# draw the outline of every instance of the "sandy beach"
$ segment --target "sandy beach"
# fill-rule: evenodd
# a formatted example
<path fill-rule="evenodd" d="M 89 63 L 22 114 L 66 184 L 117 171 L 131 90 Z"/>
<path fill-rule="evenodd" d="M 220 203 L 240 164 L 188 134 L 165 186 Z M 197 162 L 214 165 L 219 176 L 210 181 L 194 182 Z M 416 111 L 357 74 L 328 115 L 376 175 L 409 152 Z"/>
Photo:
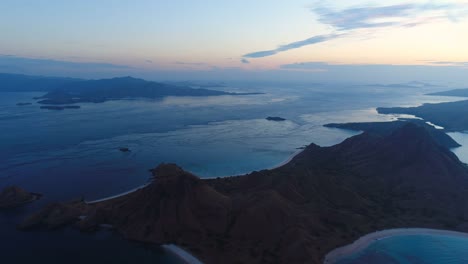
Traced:
<path fill-rule="evenodd" d="M 170 245 L 162 245 L 162 249 L 163 248 L 170 253 L 175 255 L 185 262 L 187 264 L 203 264 L 202 262 L 188 252 L 181 248 L 173 244 L 168 244 Z"/>
<path fill-rule="evenodd" d="M 134 192 L 139 190 L 149 185 L 151 183 L 147 183 L 147 184 L 140 186 L 137 187 L 127 191 L 111 196 L 95 200 L 91 201 L 86 201 L 87 204 L 92 204 L 101 202 L 117 198 Z"/>
<path fill-rule="evenodd" d="M 323 263 L 326 264 L 333 264 L 335 263 L 344 257 L 346 257 L 360 251 L 366 248 L 376 241 L 391 237 L 397 236 L 416 235 L 440 235 L 455 236 L 468 238 L 468 233 L 457 232 L 453 231 L 431 229 L 417 228 L 403 228 L 399 229 L 393 229 L 378 231 L 364 236 L 360 238 L 351 244 L 336 249 L 327 254 Z"/>

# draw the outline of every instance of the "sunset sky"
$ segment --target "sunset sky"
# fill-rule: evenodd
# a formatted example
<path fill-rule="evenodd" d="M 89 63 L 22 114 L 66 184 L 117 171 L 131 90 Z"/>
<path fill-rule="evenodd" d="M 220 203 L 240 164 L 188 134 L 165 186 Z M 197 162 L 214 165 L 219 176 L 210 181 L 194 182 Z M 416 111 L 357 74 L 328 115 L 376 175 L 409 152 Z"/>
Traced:
<path fill-rule="evenodd" d="M 331 69 L 355 66 L 362 68 L 389 66 L 446 68 L 458 72 L 464 71 L 468 64 L 468 1 L 352 1 L 258 0 L 254 1 L 184 0 L 161 1 L 157 0 L 86 0 L 74 1 L 52 0 L 2 0 L 0 4 L 0 71 L 60 75 L 68 74 L 82 77 L 91 71 L 100 73 L 104 76 L 128 73 L 149 76 L 153 73 L 170 72 L 172 77 L 179 73 L 192 73 L 201 72 L 203 76 L 221 71 L 250 74 L 254 72 L 300 71 L 318 75 Z M 69 69 L 76 64 L 80 69 Z"/>

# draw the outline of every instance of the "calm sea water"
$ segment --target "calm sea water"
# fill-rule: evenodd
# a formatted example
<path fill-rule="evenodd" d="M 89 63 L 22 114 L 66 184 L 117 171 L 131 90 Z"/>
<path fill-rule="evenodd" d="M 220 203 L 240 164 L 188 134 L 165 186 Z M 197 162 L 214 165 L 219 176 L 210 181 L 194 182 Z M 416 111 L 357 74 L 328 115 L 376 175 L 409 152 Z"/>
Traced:
<path fill-rule="evenodd" d="M 422 235 L 401 235 L 378 240 L 362 251 L 338 262 L 335 264 L 426 264 L 461 264 L 468 263 L 468 238 L 464 237 L 437 235 Z"/>
<path fill-rule="evenodd" d="M 251 96 L 189 97 L 171 97 L 160 100 L 136 100 L 114 101 L 98 104 L 81 104 L 82 109 L 59 111 L 40 110 L 37 104 L 17 107 L 17 102 L 34 102 L 32 98 L 42 93 L 0 93 L 0 188 L 10 185 L 18 185 L 28 190 L 44 194 L 43 199 L 22 209 L 0 213 L 2 239 L 0 243 L 0 249 L 5 258 L 22 258 L 17 263 L 25 263 L 39 256 L 49 263 L 62 263 L 55 249 L 59 244 L 66 255 L 77 254 L 83 250 L 89 253 L 89 259 L 95 258 L 106 251 L 111 257 L 116 248 L 128 248 L 125 253 L 129 256 L 141 257 L 141 264 L 147 259 L 162 263 L 177 263 L 174 259 L 160 251 L 132 244 L 105 233 L 96 236 L 79 234 L 73 231 L 63 231 L 51 233 L 20 233 L 13 228 L 22 218 L 48 203 L 83 197 L 89 200 L 97 199 L 117 194 L 146 183 L 150 176 L 148 170 L 163 162 L 173 162 L 202 177 L 211 177 L 241 174 L 272 167 L 285 160 L 299 148 L 312 142 L 324 146 L 333 145 L 357 133 L 343 130 L 324 128 L 323 124 L 332 122 L 373 121 L 391 120 L 391 116 L 377 115 L 374 109 L 379 106 L 412 106 L 427 102 L 436 102 L 454 100 L 450 98 L 424 96 L 427 90 L 393 89 L 379 87 L 331 85 L 275 85 L 258 84 L 238 84 L 224 88 L 229 91 L 262 92 L 266 94 Z M 281 116 L 288 120 L 283 122 L 265 121 L 266 116 Z M 23 255 L 24 248 L 32 252 L 29 259 Z M 131 152 L 121 153 L 119 147 L 129 147 Z M 126 258 L 116 256 L 116 263 Z"/>

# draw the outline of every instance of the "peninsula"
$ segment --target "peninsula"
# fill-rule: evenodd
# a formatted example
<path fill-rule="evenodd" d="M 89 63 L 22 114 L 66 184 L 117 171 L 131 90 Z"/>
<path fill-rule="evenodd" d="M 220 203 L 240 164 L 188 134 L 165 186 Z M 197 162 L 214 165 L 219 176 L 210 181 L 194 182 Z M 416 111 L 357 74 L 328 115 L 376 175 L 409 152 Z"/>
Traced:
<path fill-rule="evenodd" d="M 409 122 L 384 135 L 366 132 L 350 138 L 335 146 L 321 147 L 311 144 L 288 163 L 275 169 L 255 172 L 242 176 L 203 180 L 173 164 L 162 164 L 152 170 L 153 180 L 150 184 L 126 195 L 90 204 L 83 201 L 52 204 L 25 220 L 21 225 L 23 229 L 46 228 L 57 228 L 66 225 L 72 225 L 84 231 L 96 230 L 102 225 L 111 225 L 127 239 L 163 245 L 172 244 L 182 247 L 207 264 L 224 263 L 322 263 L 327 253 L 336 248 L 349 244 L 364 235 L 383 229 L 415 227 L 468 231 L 468 169 L 451 151 L 437 143 L 424 127 Z"/>

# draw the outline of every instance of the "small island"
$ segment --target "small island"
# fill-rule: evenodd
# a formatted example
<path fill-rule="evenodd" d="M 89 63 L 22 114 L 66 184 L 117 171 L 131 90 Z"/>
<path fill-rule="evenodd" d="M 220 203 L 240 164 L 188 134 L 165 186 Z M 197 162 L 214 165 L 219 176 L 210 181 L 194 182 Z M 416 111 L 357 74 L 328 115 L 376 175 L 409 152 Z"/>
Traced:
<path fill-rule="evenodd" d="M 26 102 L 20 102 L 15 105 L 19 106 L 23 106 L 32 105 L 32 103 Z"/>
<path fill-rule="evenodd" d="M 284 121 L 287 119 L 280 117 L 272 117 L 270 116 L 266 118 L 266 120 L 271 121 Z"/>
<path fill-rule="evenodd" d="M 70 105 L 62 106 L 55 105 L 53 106 L 43 106 L 39 107 L 42 109 L 53 110 L 57 110 L 59 111 L 67 109 L 79 109 L 82 107 L 74 105 Z"/>
<path fill-rule="evenodd" d="M 15 208 L 21 206 L 39 199 L 41 196 L 40 194 L 28 192 L 16 186 L 9 186 L 11 187 L 6 187 L 0 194 L 0 209 Z"/>
<path fill-rule="evenodd" d="M 118 151 L 125 152 L 131 152 L 131 150 L 127 147 L 122 147 L 118 149 L 120 150 Z"/>

